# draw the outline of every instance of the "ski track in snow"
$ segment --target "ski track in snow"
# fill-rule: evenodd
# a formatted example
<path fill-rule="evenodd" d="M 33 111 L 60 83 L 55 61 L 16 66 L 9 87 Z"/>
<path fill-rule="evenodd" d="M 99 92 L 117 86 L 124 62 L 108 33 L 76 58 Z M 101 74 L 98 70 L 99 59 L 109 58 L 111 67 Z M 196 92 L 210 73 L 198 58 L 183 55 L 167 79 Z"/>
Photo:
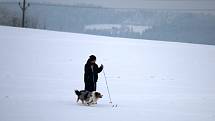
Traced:
<path fill-rule="evenodd" d="M 116 38 L 80 34 L 17 28 L 0 26 L 0 121 L 95 121 L 99 120 L 108 121 L 117 121 L 121 120 L 126 121 L 213 121 L 215 120 L 215 62 L 215 46 L 194 44 L 189 44 L 170 42 Z M 83 89 L 83 70 L 85 62 L 90 54 L 94 54 L 98 57 L 97 64 L 103 64 L 107 77 L 113 102 L 113 104 L 118 104 L 118 107 L 114 108 L 110 105 L 103 75 L 99 73 L 98 89 L 105 97 L 99 101 L 97 105 L 91 106 L 86 106 L 76 102 L 75 89 Z"/>

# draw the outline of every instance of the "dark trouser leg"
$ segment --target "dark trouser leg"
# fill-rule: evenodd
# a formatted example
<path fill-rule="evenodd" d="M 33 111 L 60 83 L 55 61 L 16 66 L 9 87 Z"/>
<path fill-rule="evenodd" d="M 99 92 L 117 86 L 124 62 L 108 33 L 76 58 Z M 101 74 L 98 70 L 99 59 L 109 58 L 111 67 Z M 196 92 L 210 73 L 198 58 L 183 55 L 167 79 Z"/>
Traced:
<path fill-rule="evenodd" d="M 92 91 L 96 91 L 96 81 L 95 83 L 93 82 L 85 82 L 85 90 L 92 92 Z"/>
<path fill-rule="evenodd" d="M 97 82 L 95 82 L 94 85 L 94 91 L 96 91 L 97 86 Z"/>
<path fill-rule="evenodd" d="M 94 84 L 95 83 L 86 81 L 85 84 L 85 90 L 91 92 L 94 90 Z"/>
<path fill-rule="evenodd" d="M 97 86 L 95 81 L 92 85 L 92 91 L 96 91 L 96 86 Z"/>
<path fill-rule="evenodd" d="M 89 91 L 90 90 L 90 86 L 89 82 L 85 81 L 85 90 Z"/>

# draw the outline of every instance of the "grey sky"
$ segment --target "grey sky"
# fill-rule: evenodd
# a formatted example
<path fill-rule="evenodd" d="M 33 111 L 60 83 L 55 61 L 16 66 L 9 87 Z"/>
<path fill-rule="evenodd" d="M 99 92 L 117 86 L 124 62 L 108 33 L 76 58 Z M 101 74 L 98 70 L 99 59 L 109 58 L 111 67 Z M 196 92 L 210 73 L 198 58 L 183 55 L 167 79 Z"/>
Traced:
<path fill-rule="evenodd" d="M 33 2 L 48 2 L 64 4 L 73 4 L 82 3 L 93 4 L 107 7 L 122 8 L 155 8 L 174 9 L 215 9 L 215 0 L 28 0 L 26 1 Z M 21 0 L 0 0 L 1 1 L 23 1 Z"/>
<path fill-rule="evenodd" d="M 181 8 L 190 9 L 188 8 L 195 9 L 210 9 L 215 8 L 215 0 L 206 1 L 204 0 L 169 0 L 77 0 L 75 1 L 80 1 L 89 3 L 93 3 L 110 7 L 117 7 L 134 8 L 175 8 L 179 9 Z"/>

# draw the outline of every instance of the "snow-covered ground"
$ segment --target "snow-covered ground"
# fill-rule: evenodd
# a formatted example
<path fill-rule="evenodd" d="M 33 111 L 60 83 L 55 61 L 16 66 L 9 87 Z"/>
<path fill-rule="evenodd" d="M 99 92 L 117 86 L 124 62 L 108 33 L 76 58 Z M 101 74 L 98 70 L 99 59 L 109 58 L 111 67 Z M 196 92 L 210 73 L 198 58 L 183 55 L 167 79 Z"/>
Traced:
<path fill-rule="evenodd" d="M 0 121 L 196 121 L 215 121 L 215 46 L 154 41 L 116 38 L 79 34 L 48 31 L 25 29 L 0 26 Z M 90 54 L 95 54 L 98 59 L 96 63 L 104 65 L 112 98 L 114 104 L 118 104 L 118 108 L 112 108 L 109 102 L 103 74 L 99 74 L 98 90 L 104 94 L 104 98 L 99 101 L 97 105 L 93 106 L 85 106 L 76 103 L 75 89 L 83 89 L 83 70 L 85 62 Z"/>

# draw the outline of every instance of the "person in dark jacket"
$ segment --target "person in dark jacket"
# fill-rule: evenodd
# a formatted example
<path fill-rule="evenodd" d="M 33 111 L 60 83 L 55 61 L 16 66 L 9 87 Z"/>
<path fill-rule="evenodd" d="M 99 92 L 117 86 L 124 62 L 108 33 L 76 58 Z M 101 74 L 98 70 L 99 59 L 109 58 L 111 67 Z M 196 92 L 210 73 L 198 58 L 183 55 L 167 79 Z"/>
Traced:
<path fill-rule="evenodd" d="M 96 91 L 96 85 L 98 78 L 98 73 L 99 73 L 103 70 L 103 66 L 102 64 L 99 68 L 98 65 L 96 63 L 96 56 L 92 55 L 91 55 L 87 61 L 87 63 L 85 65 L 84 80 L 85 86 L 85 90 L 88 91 L 93 92 L 91 91 Z"/>

